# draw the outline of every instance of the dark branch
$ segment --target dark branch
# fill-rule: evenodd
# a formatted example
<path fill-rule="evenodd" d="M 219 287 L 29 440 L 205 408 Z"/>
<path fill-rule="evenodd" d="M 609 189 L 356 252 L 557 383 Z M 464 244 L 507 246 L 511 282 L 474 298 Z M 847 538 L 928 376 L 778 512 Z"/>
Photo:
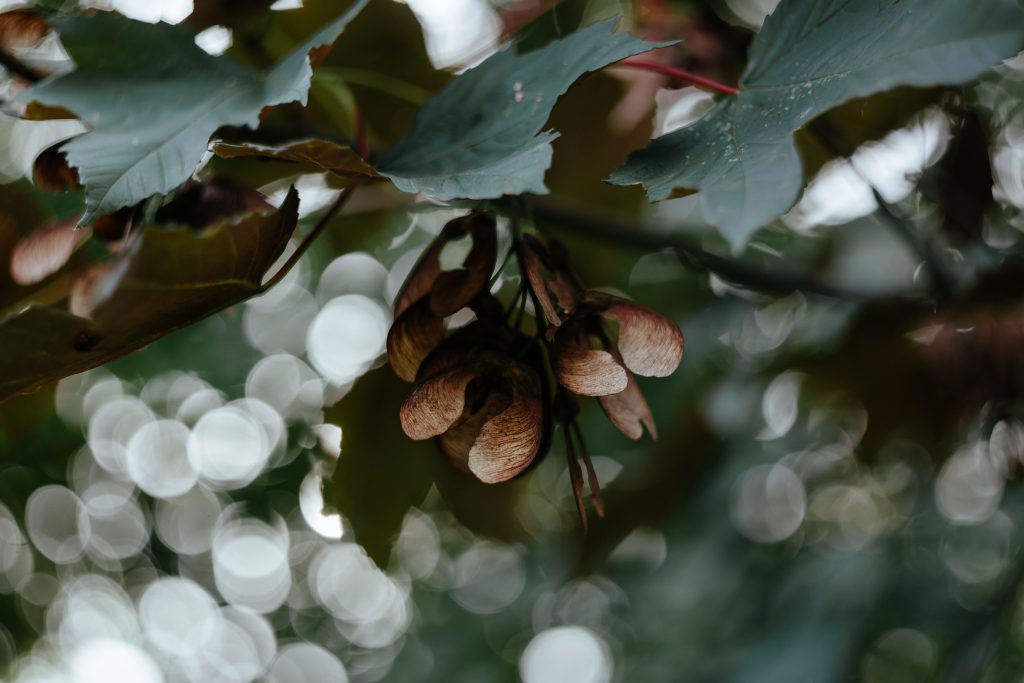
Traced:
<path fill-rule="evenodd" d="M 531 198 L 526 201 L 535 218 L 544 223 L 549 223 L 571 232 L 641 250 L 673 249 L 685 266 L 698 271 L 710 273 L 739 286 L 766 294 L 784 295 L 796 292 L 810 293 L 850 301 L 904 303 L 920 309 L 931 309 L 934 303 L 916 292 L 898 292 L 880 295 L 837 288 L 807 274 L 781 271 L 769 271 L 746 262 L 712 253 L 677 235 L 668 235 L 604 215 L 561 205 L 545 200 Z"/>

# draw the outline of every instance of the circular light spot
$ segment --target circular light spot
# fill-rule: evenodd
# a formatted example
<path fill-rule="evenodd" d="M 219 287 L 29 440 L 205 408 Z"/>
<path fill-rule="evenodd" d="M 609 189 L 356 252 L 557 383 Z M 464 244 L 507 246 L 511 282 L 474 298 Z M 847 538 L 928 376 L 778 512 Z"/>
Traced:
<path fill-rule="evenodd" d="M 275 287 L 266 295 L 249 300 L 246 304 L 243 319 L 243 328 L 247 339 L 252 346 L 265 354 L 284 352 L 300 356 L 305 350 L 306 332 L 311 322 L 317 314 L 317 304 L 312 295 L 304 288 L 298 285 L 282 282 Z"/>
<path fill-rule="evenodd" d="M 376 618 L 382 614 L 390 597 L 391 581 L 374 565 L 361 546 L 350 543 L 327 546 L 319 553 L 310 566 L 309 573 L 309 582 L 319 602 L 338 619 L 351 622 L 365 622 Z"/>
<path fill-rule="evenodd" d="M 221 503 L 213 493 L 197 486 L 182 496 L 169 500 L 157 500 L 155 507 L 155 519 L 157 535 L 164 544 L 181 555 L 196 555 L 209 551 L 212 541 L 212 529 L 222 509 Z"/>
<path fill-rule="evenodd" d="M 268 683 L 319 683 L 325 681 L 336 683 L 347 683 L 349 679 L 345 667 L 337 657 L 322 647 L 311 643 L 294 643 L 282 648 L 268 673 Z"/>
<path fill-rule="evenodd" d="M 165 577 L 153 581 L 145 590 L 138 604 L 139 619 L 148 640 L 154 647 L 170 657 L 190 657 L 201 651 L 215 633 L 222 618 L 219 610 L 212 597 L 196 584 L 188 579 L 177 577 Z"/>
<path fill-rule="evenodd" d="M 325 513 L 321 476 L 318 469 L 314 469 L 307 474 L 300 487 L 299 496 L 300 509 L 303 517 L 310 528 L 317 533 L 326 538 L 333 539 L 340 539 L 343 534 L 343 527 L 341 518 L 338 513 Z"/>
<path fill-rule="evenodd" d="M 374 257 L 364 252 L 351 252 L 334 259 L 321 274 L 317 295 L 320 302 L 324 303 L 342 295 L 359 294 L 375 299 L 383 299 L 386 295 L 388 270 Z"/>
<path fill-rule="evenodd" d="M 988 519 L 996 510 L 1002 498 L 1005 485 L 1003 478 L 986 454 L 983 445 L 962 449 L 946 461 L 939 473 L 935 485 L 936 503 L 941 513 L 952 523 L 967 525 L 978 524 Z"/>
<path fill-rule="evenodd" d="M 264 428 L 251 414 L 236 407 L 227 406 L 208 412 L 199 419 L 188 438 L 187 447 L 189 461 L 205 482 L 214 487 L 225 489 L 241 488 L 256 478 L 268 460 L 272 446 Z"/>
<path fill-rule="evenodd" d="M 29 537 L 40 553 L 57 564 L 66 564 L 77 561 L 83 554 L 90 537 L 89 517 L 80 499 L 69 489 L 56 485 L 48 485 L 35 490 L 30 496 L 26 505 L 26 525 Z"/>
<path fill-rule="evenodd" d="M 520 552 L 514 548 L 489 542 L 479 542 L 459 556 L 455 564 L 455 575 L 456 585 L 452 594 L 454 599 L 467 610 L 479 614 L 494 614 L 511 605 L 520 594 L 525 586 L 525 567 Z"/>
<path fill-rule="evenodd" d="M 140 648 L 122 641 L 105 638 L 98 638 L 83 643 L 70 656 L 69 664 L 72 680 L 76 683 L 162 683 L 165 679 L 153 659 Z"/>
<path fill-rule="evenodd" d="M 344 384 L 361 376 L 384 351 L 390 322 L 390 314 L 383 309 L 381 305 L 362 295 L 347 295 L 333 299 L 326 304 L 309 327 L 306 345 L 310 360 L 319 373 L 333 384 Z"/>
<path fill-rule="evenodd" d="M 126 454 L 126 446 L 131 437 L 144 425 L 154 421 L 156 417 L 150 408 L 138 398 L 132 396 L 113 399 L 102 405 L 93 414 L 88 425 L 88 444 L 97 463 L 114 476 L 127 477 Z"/>
<path fill-rule="evenodd" d="M 275 354 L 261 359 L 250 372 L 246 381 L 246 396 L 251 399 L 256 399 L 264 402 L 273 408 L 286 419 L 297 420 L 304 420 L 314 415 L 323 407 L 324 393 L 323 381 L 312 369 L 299 359 L 289 354 Z"/>
<path fill-rule="evenodd" d="M 566 626 L 549 629 L 536 635 L 527 646 L 520 659 L 519 666 L 520 674 L 524 683 L 610 683 L 613 671 L 613 664 L 610 652 L 605 642 L 589 629 L 576 626 Z"/>
<path fill-rule="evenodd" d="M 189 430 L 183 423 L 173 420 L 159 420 L 142 426 L 130 439 L 127 446 L 126 461 L 128 475 L 141 490 L 156 498 L 168 498 L 184 494 L 194 486 L 199 476 L 188 457 Z"/>
<path fill-rule="evenodd" d="M 782 465 L 762 465 L 750 469 L 741 478 L 735 487 L 731 509 L 732 521 L 739 531 L 755 542 L 770 543 L 781 541 L 789 537 L 801 527 L 806 511 L 806 495 L 802 481 L 788 468 Z"/>
<path fill-rule="evenodd" d="M 254 519 L 236 519 L 219 526 L 214 533 L 212 549 L 214 577 L 219 592 L 229 603 L 249 608 L 259 613 L 270 613 L 283 603 L 291 586 L 291 574 L 288 562 L 288 534 L 283 525 L 278 529 Z"/>

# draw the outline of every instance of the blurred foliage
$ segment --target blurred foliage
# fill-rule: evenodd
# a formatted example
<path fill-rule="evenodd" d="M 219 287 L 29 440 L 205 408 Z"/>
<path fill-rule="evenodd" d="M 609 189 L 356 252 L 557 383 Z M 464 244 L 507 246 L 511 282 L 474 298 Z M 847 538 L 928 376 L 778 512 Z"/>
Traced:
<path fill-rule="evenodd" d="M 0 386 L 12 386 L 38 366 L 59 367 L 61 376 L 108 358 L 62 360 L 69 349 L 46 346 L 64 332 L 47 317 L 26 343 L 4 330 L 65 302 L 72 274 L 97 263 L 132 263 L 135 282 L 231 281 L 231 291 L 118 290 L 92 324 L 125 334 L 111 363 L 0 404 L 0 674 L 14 681 L 93 680 L 87 644 L 100 637 L 111 662 L 153 661 L 169 680 L 338 680 L 336 664 L 354 681 L 575 681 L 886 682 L 1019 680 L 1024 653 L 1024 498 L 1018 486 L 1024 467 L 1022 256 L 1024 72 L 1019 57 L 965 85 L 856 91 L 861 97 L 824 111 L 794 137 L 809 184 L 796 210 L 807 211 L 814 185 L 856 165 L 827 195 L 832 209 L 860 190 L 860 209 L 798 226 L 794 213 L 762 226 L 740 256 L 701 212 L 700 193 L 648 207 L 639 189 L 607 186 L 602 180 L 650 137 L 656 90 L 680 83 L 620 66 L 585 76 L 555 105 L 546 125 L 561 133 L 544 180 L 551 197 L 496 198 L 484 206 L 499 213 L 499 263 L 512 242 L 512 223 L 562 240 L 583 283 L 623 294 L 672 318 L 687 334 L 683 364 L 669 379 L 638 379 L 659 428 L 659 440 L 631 441 L 611 425 L 595 401 L 584 401 L 579 420 L 604 491 L 606 515 L 580 533 L 560 430 L 547 457 L 524 477 L 492 487 L 450 467 L 431 442 L 412 442 L 401 432 L 397 411 L 409 391 L 375 353 L 347 383 L 331 375 L 352 326 L 313 332 L 339 297 L 385 313 L 411 266 L 447 221 L 478 205 L 403 194 L 384 181 L 318 174 L 317 167 L 366 172 L 354 149 L 365 143 L 369 165 L 411 130 L 417 110 L 459 75 L 433 65 L 414 4 L 372 0 L 313 73 L 307 105 L 263 110 L 258 129 L 222 128 L 216 137 L 246 154 L 211 156 L 198 175 L 259 190 L 281 209 L 274 215 L 192 223 L 151 199 L 133 208 L 147 239 L 122 253 L 116 239 L 92 236 L 59 271 L 34 284 L 17 284 L 0 268 Z M 491 2 L 495 36 L 515 37 L 521 50 L 538 48 L 621 6 L 638 37 L 684 42 L 651 56 L 723 81 L 738 78 L 752 34 L 739 1 L 574 2 Z M 197 0 L 188 28 L 231 28 L 230 59 L 265 70 L 338 14 L 337 2 L 307 0 L 301 10 L 269 11 L 269 2 Z M 25 180 L 0 187 L 0 259 L 37 228 L 82 215 L 84 191 L 49 192 Z M 177 459 L 134 436 L 171 420 L 227 445 Z M 856 156 L 869 148 L 898 170 L 906 157 L 922 157 L 899 197 Z M 494 279 L 494 295 L 512 309 L 522 281 L 513 259 Z M 227 550 L 239 537 L 265 543 L 241 573 Z M 146 680 L 147 669 L 108 667 L 108 680 Z M 215 277 L 202 268 L 227 251 L 240 259 Z M 313 231 L 320 236 L 287 272 L 278 270 Z M 765 187 L 783 195 L 793 179 L 769 171 Z M 987 26 L 983 11 L 961 3 L 954 15 Z M 251 459 L 250 428 L 265 438 L 264 460 Z M 912 3 L 927 39 L 929 3 Z M 277 236 L 265 244 L 249 240 L 260 226 Z M 944 122 L 935 132 L 921 122 L 930 110 Z M 893 131 L 908 131 L 909 146 L 893 147 Z M 895 77 L 888 85 L 948 81 Z M 782 0 L 776 22 L 787 8 L 817 4 Z M 207 613 L 221 631 L 203 631 Z M 916 64 L 930 74 L 944 61 Z"/>

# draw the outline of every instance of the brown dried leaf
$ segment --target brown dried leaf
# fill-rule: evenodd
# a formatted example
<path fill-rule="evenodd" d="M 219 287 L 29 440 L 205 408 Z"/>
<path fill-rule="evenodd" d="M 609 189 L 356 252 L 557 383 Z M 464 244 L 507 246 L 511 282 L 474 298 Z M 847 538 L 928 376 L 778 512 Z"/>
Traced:
<path fill-rule="evenodd" d="M 538 455 L 543 440 L 543 418 L 541 401 L 535 397 L 521 394 L 507 408 L 484 423 L 468 455 L 468 465 L 471 472 L 484 483 L 494 484 L 509 480 L 524 471 Z"/>
<path fill-rule="evenodd" d="M 585 396 L 604 396 L 618 393 L 626 389 L 628 382 L 628 373 L 611 353 L 603 350 L 586 348 L 573 338 L 564 336 L 556 339 L 552 352 L 555 374 L 561 384 L 574 393 Z"/>
<path fill-rule="evenodd" d="M 479 374 L 469 366 L 463 366 L 429 379 L 418 385 L 400 407 L 400 418 L 403 430 L 413 440 L 423 440 L 442 434 L 453 426 L 463 415 L 466 404 L 466 386 Z"/>
<path fill-rule="evenodd" d="M 510 397 L 506 392 L 492 390 L 487 393 L 482 405 L 460 422 L 439 436 L 438 441 L 439 446 L 448 461 L 459 470 L 470 473 L 469 456 L 474 446 L 484 424 L 491 418 L 505 409 L 509 405 Z"/>
<path fill-rule="evenodd" d="M 620 300 L 601 312 L 601 315 L 617 322 L 619 326 L 619 332 L 617 346 L 626 367 L 637 374 L 650 377 L 665 377 L 670 375 L 678 368 L 684 349 L 684 337 L 678 326 L 671 320 L 657 312 L 633 302 Z"/>
<path fill-rule="evenodd" d="M 58 150 L 56 145 L 45 150 L 35 159 L 33 171 L 33 179 L 36 185 L 42 189 L 54 192 L 60 192 L 80 188 L 81 184 L 77 170 L 70 166 L 64 153 Z"/>
<path fill-rule="evenodd" d="M 612 424 L 628 437 L 635 440 L 641 439 L 644 425 L 648 431 L 652 438 L 657 439 L 657 432 L 654 420 L 644 396 L 640 390 L 632 373 L 627 373 L 628 382 L 626 388 L 619 393 L 599 397 L 598 401 Z"/>
<path fill-rule="evenodd" d="M 234 144 L 221 142 L 214 145 L 214 153 L 223 158 L 260 157 L 277 159 L 298 163 L 335 174 L 341 177 L 380 178 L 370 165 L 365 161 L 350 147 L 327 140 L 310 139 L 290 143 L 280 146 L 266 146 L 250 143 Z"/>
<path fill-rule="evenodd" d="M 77 230 L 77 221 L 71 220 L 55 224 L 35 231 L 23 237 L 15 246 L 11 254 L 10 265 L 12 280 L 21 285 L 27 285 L 39 282 L 56 272 L 67 263 L 77 247 L 89 237 L 89 230 Z"/>
<path fill-rule="evenodd" d="M 423 297 L 405 310 L 396 318 L 389 331 L 387 339 L 387 352 L 389 361 L 396 374 L 407 382 L 415 381 L 420 367 L 424 360 L 440 343 L 444 337 L 444 320 L 431 313 L 429 297 Z"/>

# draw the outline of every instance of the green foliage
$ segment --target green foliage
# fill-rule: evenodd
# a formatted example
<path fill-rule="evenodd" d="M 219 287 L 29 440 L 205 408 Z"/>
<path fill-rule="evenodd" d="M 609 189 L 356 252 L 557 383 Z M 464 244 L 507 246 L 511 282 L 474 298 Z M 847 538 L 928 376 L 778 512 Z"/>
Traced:
<path fill-rule="evenodd" d="M 967 3 L 957 0 L 857 0 L 788 0 L 770 15 L 752 44 L 738 95 L 725 98 L 695 124 L 661 137 L 636 154 L 610 177 L 615 184 L 643 183 L 652 201 L 666 199 L 679 187 L 699 189 L 705 213 L 737 251 L 742 248 L 757 229 L 786 212 L 797 201 L 803 182 L 803 173 L 792 134 L 816 116 L 848 100 L 902 85 L 964 84 L 1003 59 L 1014 56 L 1024 42 L 1024 11 L 1016 0 L 990 0 Z"/>
<path fill-rule="evenodd" d="M 616 21 L 606 21 L 586 28 L 534 51 L 521 54 L 508 47 L 456 78 L 420 109 L 408 134 L 381 155 L 376 168 L 405 192 L 423 192 L 440 199 L 485 199 L 524 193 L 547 194 L 543 173 L 551 166 L 553 131 L 540 133 L 558 98 L 584 73 L 670 43 L 646 43 L 623 33 L 613 33 Z"/>
<path fill-rule="evenodd" d="M 55 20 L 55 27 L 76 65 L 75 71 L 32 88 L 24 97 L 72 111 L 91 128 L 90 132 L 64 146 L 70 164 L 77 168 L 88 197 L 82 223 L 120 208 L 133 205 L 153 195 L 168 193 L 189 178 L 207 150 L 208 141 L 218 128 L 228 125 L 258 127 L 262 108 L 297 101 L 304 104 L 312 75 L 309 54 L 313 48 L 332 43 L 368 1 L 362 0 L 311 37 L 265 74 L 227 57 L 213 57 L 197 47 L 189 29 L 131 21 L 115 13 L 74 14 Z"/>

